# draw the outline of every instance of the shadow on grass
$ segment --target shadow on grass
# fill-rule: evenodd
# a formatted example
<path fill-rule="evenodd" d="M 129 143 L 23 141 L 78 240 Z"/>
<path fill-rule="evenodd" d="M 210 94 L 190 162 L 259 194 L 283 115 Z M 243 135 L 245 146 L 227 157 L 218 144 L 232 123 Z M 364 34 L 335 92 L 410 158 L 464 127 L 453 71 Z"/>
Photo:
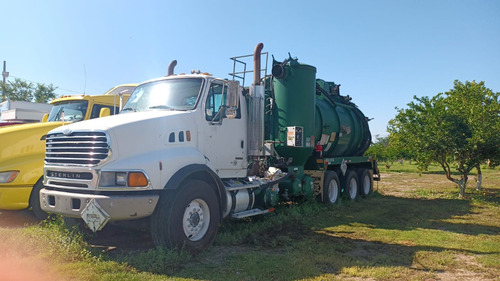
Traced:
<path fill-rule="evenodd" d="M 492 234 L 496 234 L 500 233 L 500 227 L 473 223 L 452 223 L 447 220 L 471 214 L 471 200 L 453 199 L 431 199 L 405 198 L 375 194 L 375 198 L 368 200 L 358 205 L 353 204 L 349 206 L 352 216 L 350 216 L 343 210 L 340 211 L 347 215 L 339 220 L 340 223 L 347 224 L 358 223 L 372 225 L 377 228 L 400 230 L 409 230 L 421 228 L 450 231 L 458 233 L 471 235 Z"/>
<path fill-rule="evenodd" d="M 435 261 L 420 256 L 437 255 L 439 260 L 441 254 L 451 251 L 474 255 L 500 255 L 500 250 L 486 250 L 470 245 L 465 245 L 440 243 L 439 239 L 453 235 L 462 235 L 473 236 L 471 241 L 479 241 L 479 235 L 498 235 L 500 231 L 498 224 L 481 224 L 456 219 L 473 214 L 471 200 L 449 199 L 421 199 L 387 196 L 376 193 L 367 199 L 360 199 L 356 202 L 344 202 L 334 206 L 312 203 L 280 207 L 276 214 L 239 221 L 224 221 L 219 235 L 232 237 L 231 243 L 224 239 L 217 239 L 214 247 L 195 257 L 188 258 L 168 252 L 171 258 L 166 259 L 156 268 L 151 266 L 145 259 L 162 255 L 161 249 L 155 253 L 150 236 L 146 229 L 138 230 L 114 226 L 109 226 L 89 242 L 93 248 L 102 252 L 106 260 L 125 262 L 137 270 L 182 278 L 191 278 L 209 280 L 294 280 L 317 277 L 323 274 L 341 274 L 344 269 L 358 267 L 389 268 L 403 267 L 424 278 L 442 268 Z M 420 237 L 414 240 L 400 236 L 404 233 L 421 230 L 431 230 L 439 235 L 428 241 Z M 394 241 L 386 238 L 383 243 L 375 237 L 366 236 L 367 231 L 381 231 L 394 237 Z"/>
<path fill-rule="evenodd" d="M 29 226 L 38 224 L 40 222 L 34 215 L 32 211 L 26 210 L 18 210 L 14 211 L 6 210 L 0 210 L 0 227 L 17 228 Z"/>

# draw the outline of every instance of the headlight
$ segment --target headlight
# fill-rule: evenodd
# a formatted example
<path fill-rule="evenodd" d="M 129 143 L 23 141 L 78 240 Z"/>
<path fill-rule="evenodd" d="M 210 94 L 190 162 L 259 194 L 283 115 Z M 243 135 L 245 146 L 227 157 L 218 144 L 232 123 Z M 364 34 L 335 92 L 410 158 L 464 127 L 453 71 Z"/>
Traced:
<path fill-rule="evenodd" d="M 115 173 L 115 181 L 116 185 L 123 186 L 127 186 L 127 173 L 125 172 L 119 172 Z"/>
<path fill-rule="evenodd" d="M 128 172 L 121 171 L 117 172 L 111 172 L 105 171 L 107 172 L 101 172 L 100 180 L 99 183 L 99 187 L 145 187 L 149 185 L 149 182 L 146 176 L 143 172 L 132 171 Z"/>
<path fill-rule="evenodd" d="M 0 183 L 9 183 L 15 180 L 19 173 L 19 171 L 6 171 L 4 172 L 0 172 Z"/>

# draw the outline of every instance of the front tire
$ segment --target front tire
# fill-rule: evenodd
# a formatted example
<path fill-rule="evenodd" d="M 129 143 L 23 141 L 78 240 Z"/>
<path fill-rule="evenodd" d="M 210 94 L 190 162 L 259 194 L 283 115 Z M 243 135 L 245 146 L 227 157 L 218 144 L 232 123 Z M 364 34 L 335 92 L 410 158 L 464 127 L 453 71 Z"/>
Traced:
<path fill-rule="evenodd" d="M 41 209 L 40 200 L 40 190 L 45 187 L 44 186 L 41 177 L 33 187 L 30 197 L 29 202 L 29 206 L 30 204 L 33 213 L 36 218 L 41 221 L 46 219 L 48 218 L 48 214 L 44 211 Z"/>
<path fill-rule="evenodd" d="M 211 245 L 215 238 L 217 232 L 220 219 L 220 207 L 215 190 L 206 182 L 199 180 L 191 180 L 181 186 L 177 191 L 170 193 L 164 193 L 160 199 L 151 219 L 151 232 L 154 244 L 158 247 L 175 248 L 184 248 L 193 253 L 197 253 L 205 249 Z"/>

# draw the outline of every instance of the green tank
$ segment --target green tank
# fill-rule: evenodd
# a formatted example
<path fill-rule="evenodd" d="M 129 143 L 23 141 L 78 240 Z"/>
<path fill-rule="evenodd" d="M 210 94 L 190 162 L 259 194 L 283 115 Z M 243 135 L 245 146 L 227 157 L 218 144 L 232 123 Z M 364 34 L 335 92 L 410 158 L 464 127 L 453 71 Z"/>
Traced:
<path fill-rule="evenodd" d="M 272 76 L 272 90 L 268 93 L 268 97 L 274 100 L 275 107 L 272 112 L 275 117 L 266 119 L 273 123 L 271 131 L 275 141 L 275 150 L 282 157 L 293 159 L 291 165 L 296 166 L 302 166 L 313 156 L 331 157 L 352 156 L 361 156 L 369 148 L 371 141 L 371 135 L 368 124 L 368 120 L 355 104 L 351 102 L 349 96 L 340 96 L 339 85 L 316 78 L 316 67 L 300 63 L 291 57 L 281 63 L 273 60 Z"/>
<path fill-rule="evenodd" d="M 313 137 L 315 133 L 315 106 L 316 68 L 312 66 L 299 63 L 296 59 L 290 58 L 281 63 L 273 60 L 273 66 L 272 71 L 273 79 L 272 84 L 275 106 L 276 104 L 274 121 L 277 125 L 275 128 L 275 135 L 279 136 L 279 142 L 275 146 L 275 150 L 280 156 L 293 159 L 292 166 L 303 166 L 312 153 L 315 145 Z"/>
<path fill-rule="evenodd" d="M 327 82 L 319 79 L 316 81 L 317 89 L 315 124 L 315 134 L 322 149 L 322 157 L 329 157 L 352 156 L 361 156 L 369 148 L 371 141 L 371 135 L 368 124 L 368 120 L 365 116 L 351 100 L 349 96 L 341 96 L 339 89 L 340 86 L 332 82 Z"/>

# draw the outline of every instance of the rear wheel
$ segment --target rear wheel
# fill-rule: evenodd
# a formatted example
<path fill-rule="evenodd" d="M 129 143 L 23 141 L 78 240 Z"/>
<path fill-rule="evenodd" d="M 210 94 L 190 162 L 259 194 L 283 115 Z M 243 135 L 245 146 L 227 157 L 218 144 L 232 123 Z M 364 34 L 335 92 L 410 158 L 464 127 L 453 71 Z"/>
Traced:
<path fill-rule="evenodd" d="M 349 170 L 343 180 L 344 193 L 347 198 L 351 200 L 355 200 L 357 198 L 358 194 L 358 190 L 359 184 L 358 177 L 357 173 L 353 170 Z"/>
<path fill-rule="evenodd" d="M 205 249 L 211 245 L 216 235 L 220 218 L 220 209 L 219 204 L 215 190 L 206 182 L 199 180 L 191 180 L 182 186 L 174 193 L 166 193 L 161 197 L 157 207 L 151 218 L 151 232 L 153 240 L 156 246 L 172 248 L 175 247 L 180 248 L 184 247 L 192 253 L 196 253 Z"/>
<path fill-rule="evenodd" d="M 359 178 L 360 183 L 360 187 L 359 191 L 361 196 L 364 197 L 368 196 L 372 192 L 373 188 L 373 175 L 371 170 L 367 169 L 361 169 L 360 172 L 360 180 Z"/>
<path fill-rule="evenodd" d="M 339 178 L 336 172 L 334 171 L 327 171 L 325 175 L 325 177 L 323 187 L 323 195 L 322 202 L 330 204 L 334 204 L 338 203 L 339 199 L 340 191 L 340 183 Z"/>

